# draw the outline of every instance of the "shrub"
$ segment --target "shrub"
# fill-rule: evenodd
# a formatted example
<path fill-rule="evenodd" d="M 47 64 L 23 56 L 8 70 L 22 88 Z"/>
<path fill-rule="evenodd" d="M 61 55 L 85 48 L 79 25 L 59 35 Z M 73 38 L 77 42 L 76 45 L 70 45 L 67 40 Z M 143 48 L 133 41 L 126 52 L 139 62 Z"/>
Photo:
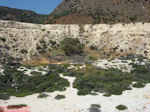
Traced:
<path fill-rule="evenodd" d="M 25 49 L 21 49 L 21 51 L 19 52 L 24 53 L 22 54 L 29 52 Z"/>
<path fill-rule="evenodd" d="M 95 107 L 100 108 L 102 107 L 98 104 L 91 104 L 91 107 Z"/>
<path fill-rule="evenodd" d="M 132 85 L 132 86 L 137 88 L 141 88 L 145 86 L 143 83 L 144 82 L 138 82 Z"/>
<path fill-rule="evenodd" d="M 135 69 L 130 72 L 132 73 L 123 73 L 122 71 L 115 69 L 109 69 L 105 70 L 97 68 L 91 65 L 86 66 L 84 69 L 76 71 L 77 70 L 73 70 L 73 69 L 66 73 L 64 74 L 70 76 L 70 73 L 73 72 L 72 76 L 75 76 L 76 78 L 73 84 L 73 87 L 78 89 L 78 95 L 84 95 L 91 94 L 94 92 L 106 93 L 103 95 L 106 96 L 111 96 L 112 94 L 117 95 L 121 95 L 123 91 L 128 90 L 132 90 L 131 85 L 134 87 L 140 88 L 145 86 L 145 84 L 150 83 L 150 65 L 149 64 L 145 65 L 134 65 Z M 136 83 L 132 85 L 133 84 L 131 83 L 135 81 Z"/>
<path fill-rule="evenodd" d="M 89 107 L 89 112 L 101 112 L 100 108 L 99 110 L 100 106 L 99 108 L 100 105 L 91 105 L 90 109 Z M 97 108 L 97 106 L 98 106 L 98 107 Z"/>
<path fill-rule="evenodd" d="M 5 42 L 6 42 L 6 38 L 4 38 L 0 37 L 0 41 Z"/>
<path fill-rule="evenodd" d="M 79 39 L 75 38 L 70 38 L 69 37 L 65 38 L 65 39 L 61 41 L 60 46 L 60 47 L 67 56 L 77 55 L 81 55 L 83 52 L 84 45 L 80 43 Z"/>
<path fill-rule="evenodd" d="M 91 45 L 90 48 L 92 50 L 97 50 L 97 46 L 95 46 Z"/>
<path fill-rule="evenodd" d="M 107 93 L 102 96 L 109 97 L 112 95 L 108 93 Z"/>
<path fill-rule="evenodd" d="M 11 99 L 10 98 L 10 96 L 9 95 L 4 93 L 0 93 L 0 99 L 5 100 Z"/>
<path fill-rule="evenodd" d="M 60 100 L 60 99 L 64 99 L 66 97 L 64 95 L 60 95 L 58 94 L 55 98 L 55 99 Z"/>
<path fill-rule="evenodd" d="M 42 94 L 41 94 L 37 97 L 40 98 L 46 98 L 50 95 L 48 95 L 44 93 Z"/>
<path fill-rule="evenodd" d="M 73 87 L 78 89 L 78 95 L 85 95 L 90 94 L 93 92 L 91 91 L 98 92 L 107 93 L 109 95 L 113 94 L 118 95 L 122 94 L 122 91 L 131 89 L 130 88 L 130 85 L 132 81 L 132 76 L 131 78 L 129 74 L 124 75 L 121 71 L 120 71 L 116 69 L 112 69 L 104 70 L 100 69 L 91 66 L 84 68 L 84 70 L 76 71 L 75 75 L 73 75 L 77 77 L 74 83 L 73 82 Z"/>
<path fill-rule="evenodd" d="M 30 74 L 33 75 L 42 75 L 42 73 L 40 72 L 35 71 L 31 71 Z"/>
<path fill-rule="evenodd" d="M 64 91 L 66 87 L 70 86 L 69 85 L 69 81 L 68 83 L 67 79 L 61 78 L 59 74 L 60 70 L 62 71 L 62 67 L 59 67 L 55 65 L 53 66 L 49 66 L 49 68 L 53 68 L 49 70 L 47 74 L 43 75 L 44 76 L 40 75 L 29 76 L 25 74 L 24 73 L 24 72 L 13 68 L 5 69 L 3 73 L 6 75 L 0 75 L 0 99 L 9 99 L 9 96 L 13 96 L 22 97 L 36 93 L 49 92 L 60 91 Z"/>
<path fill-rule="evenodd" d="M 121 110 L 126 110 L 128 108 L 126 106 L 122 105 L 118 105 L 116 108 L 116 109 Z"/>

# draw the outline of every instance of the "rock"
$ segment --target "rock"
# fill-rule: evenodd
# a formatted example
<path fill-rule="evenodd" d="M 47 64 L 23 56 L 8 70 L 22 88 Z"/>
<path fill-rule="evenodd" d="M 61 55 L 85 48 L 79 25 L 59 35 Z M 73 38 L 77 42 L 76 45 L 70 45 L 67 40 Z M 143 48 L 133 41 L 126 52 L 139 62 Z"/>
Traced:
<path fill-rule="evenodd" d="M 51 48 L 54 43 L 58 45 L 60 41 L 64 39 L 66 37 L 79 38 L 80 41 L 88 46 L 92 45 L 97 47 L 98 49 L 103 51 L 107 53 L 113 53 L 124 54 L 130 53 L 137 54 L 141 54 L 150 58 L 150 27 L 149 29 L 150 23 L 144 23 L 146 24 L 139 23 L 131 24 L 133 23 L 128 24 L 124 24 L 124 25 L 120 23 L 112 25 L 104 24 L 98 24 L 94 25 L 90 24 L 86 25 L 82 25 L 82 29 L 80 25 L 73 25 L 75 24 L 69 25 L 52 24 L 50 25 L 43 25 L 27 23 L 16 22 L 0 20 L 0 43 L 1 47 L 0 48 L 3 52 L 7 52 L 10 55 L 16 58 L 30 59 L 32 55 L 37 55 L 40 53 L 47 51 Z M 25 52 L 21 53 L 23 52 L 21 51 L 27 51 Z"/>

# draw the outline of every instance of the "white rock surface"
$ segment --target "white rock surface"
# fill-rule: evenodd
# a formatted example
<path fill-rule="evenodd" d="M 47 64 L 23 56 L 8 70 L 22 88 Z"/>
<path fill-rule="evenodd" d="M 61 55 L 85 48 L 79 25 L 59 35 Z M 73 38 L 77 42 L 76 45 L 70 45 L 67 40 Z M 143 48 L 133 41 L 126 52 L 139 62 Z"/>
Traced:
<path fill-rule="evenodd" d="M 99 50 L 100 49 L 104 51 L 113 51 L 115 48 L 117 53 L 130 53 L 143 54 L 149 57 L 150 59 L 150 23 L 146 23 L 124 24 L 124 25 L 120 23 L 112 25 L 103 24 L 89 25 L 91 24 L 83 25 L 61 25 L 57 24 L 49 25 L 38 25 L 29 23 L 25 23 L 8 21 L 0 20 L 0 37 L 5 38 L 6 38 L 6 42 L 2 42 L 0 39 L 0 45 L 8 47 L 10 49 L 7 49 L 3 48 L 2 50 L 9 53 L 10 54 L 15 57 L 21 57 L 30 59 L 30 55 L 38 54 L 37 46 L 43 46 L 42 40 L 46 43 L 46 44 L 48 48 L 47 49 L 51 47 L 51 45 L 50 41 L 54 41 L 58 44 L 64 38 L 69 36 L 73 38 L 78 38 L 84 43 L 89 46 L 92 45 L 97 46 Z M 27 53 L 21 53 L 19 52 L 23 49 L 27 50 Z"/>

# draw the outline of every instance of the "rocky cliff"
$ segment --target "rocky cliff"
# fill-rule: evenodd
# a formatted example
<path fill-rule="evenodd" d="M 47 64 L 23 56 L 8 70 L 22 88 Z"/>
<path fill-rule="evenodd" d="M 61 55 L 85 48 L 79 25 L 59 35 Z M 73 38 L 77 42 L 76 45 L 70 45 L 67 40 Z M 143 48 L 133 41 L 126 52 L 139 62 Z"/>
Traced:
<path fill-rule="evenodd" d="M 93 25 L 89 24 L 85 25 L 61 25 L 57 24 L 53 25 L 39 25 L 28 23 L 24 23 L 8 21 L 0 20 L 0 48 L 2 52 L 5 52 L 9 54 L 14 57 L 20 57 L 24 59 L 30 59 L 31 56 L 37 55 L 43 51 L 43 50 L 46 51 L 50 50 L 53 45 L 57 46 L 62 39 L 66 37 L 79 38 L 81 42 L 89 46 L 94 45 L 92 46 L 97 46 L 98 49 L 108 53 L 112 53 L 115 52 L 119 54 L 134 53 L 139 54 L 143 54 L 144 56 L 148 56 L 150 59 L 150 23 L 146 23 L 144 24 L 140 23 L 130 24 L 118 24 L 120 23 L 112 25 L 104 24 L 99 24 Z"/>

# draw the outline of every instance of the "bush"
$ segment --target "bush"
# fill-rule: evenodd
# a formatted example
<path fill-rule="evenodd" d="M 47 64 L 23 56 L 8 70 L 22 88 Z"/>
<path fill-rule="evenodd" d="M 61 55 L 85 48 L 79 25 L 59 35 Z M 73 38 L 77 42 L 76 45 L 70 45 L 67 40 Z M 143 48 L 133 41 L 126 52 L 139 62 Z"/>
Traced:
<path fill-rule="evenodd" d="M 66 97 L 63 95 L 57 95 L 55 98 L 55 99 L 60 100 L 60 99 L 64 99 Z"/>
<path fill-rule="evenodd" d="M 136 65 L 136 68 L 130 73 L 123 73 L 122 71 L 115 69 L 109 69 L 105 70 L 97 68 L 91 65 L 86 66 L 84 69 L 80 70 L 77 71 L 72 69 L 73 70 L 71 70 L 64 74 L 69 76 L 75 76 L 76 78 L 73 84 L 73 87 L 78 89 L 78 95 L 83 95 L 92 94 L 92 92 L 96 92 L 105 93 L 104 96 L 111 96 L 112 94 L 117 95 L 121 95 L 123 91 L 132 89 L 131 86 L 135 87 L 140 88 L 145 86 L 145 84 L 150 83 L 150 65 L 148 64 L 146 65 Z M 137 82 L 134 84 L 132 84 L 132 82 Z M 74 73 L 72 74 L 70 75 L 70 73 Z"/>
<path fill-rule="evenodd" d="M 143 88 L 145 86 L 142 82 L 138 82 L 134 84 L 131 86 L 138 88 Z"/>
<path fill-rule="evenodd" d="M 92 104 L 90 108 L 89 107 L 89 112 L 101 112 L 101 111 L 100 108 L 99 110 L 100 106 L 99 104 Z"/>
<path fill-rule="evenodd" d="M 98 104 L 91 104 L 91 107 L 95 107 L 100 108 L 102 107 Z"/>
<path fill-rule="evenodd" d="M 69 37 L 65 38 L 65 39 L 61 41 L 60 46 L 60 47 L 67 56 L 77 55 L 81 55 L 82 54 L 84 49 L 83 50 L 84 46 L 84 45 L 80 43 L 79 39 L 75 38 L 67 38 Z"/>
<path fill-rule="evenodd" d="M 91 91 L 98 92 L 107 93 L 109 95 L 113 94 L 118 95 L 122 94 L 123 91 L 131 89 L 130 86 L 132 83 L 132 77 L 128 74 L 125 75 L 120 71 L 116 69 L 112 69 L 104 70 L 96 68 L 91 66 L 92 67 L 88 66 L 90 67 L 86 67 L 84 70 L 76 71 L 75 75 L 77 77 L 74 83 L 73 82 L 73 87 L 78 89 L 78 95 L 85 95 L 90 94 L 93 92 Z"/>
<path fill-rule="evenodd" d="M 9 95 L 4 93 L 0 93 L 0 99 L 5 100 L 11 99 L 10 98 L 10 96 Z"/>
<path fill-rule="evenodd" d="M 112 95 L 108 93 L 107 93 L 102 96 L 109 97 Z"/>
<path fill-rule="evenodd" d="M 55 65 L 51 66 L 50 64 L 48 73 L 44 75 L 39 75 L 29 76 L 25 74 L 24 73 L 23 71 L 19 71 L 19 70 L 13 68 L 5 69 L 3 73 L 6 75 L 0 75 L 0 99 L 9 99 L 10 96 L 13 96 L 22 97 L 36 93 L 49 92 L 60 91 L 64 91 L 69 85 L 69 83 L 67 79 L 61 78 L 59 74 L 62 70 L 62 67 L 59 67 Z M 45 97 L 45 95 L 41 95 L 44 97 Z"/>
<path fill-rule="evenodd" d="M 48 95 L 44 93 L 42 94 L 41 94 L 37 97 L 40 98 L 46 98 L 50 95 Z"/>
<path fill-rule="evenodd" d="M 97 50 L 97 46 L 95 46 L 91 45 L 90 48 L 92 50 Z"/>
<path fill-rule="evenodd" d="M 122 105 L 118 105 L 116 108 L 116 109 L 121 110 L 126 110 L 128 108 L 126 106 Z"/>
<path fill-rule="evenodd" d="M 29 73 L 32 75 L 42 75 L 42 72 L 32 71 Z"/>

